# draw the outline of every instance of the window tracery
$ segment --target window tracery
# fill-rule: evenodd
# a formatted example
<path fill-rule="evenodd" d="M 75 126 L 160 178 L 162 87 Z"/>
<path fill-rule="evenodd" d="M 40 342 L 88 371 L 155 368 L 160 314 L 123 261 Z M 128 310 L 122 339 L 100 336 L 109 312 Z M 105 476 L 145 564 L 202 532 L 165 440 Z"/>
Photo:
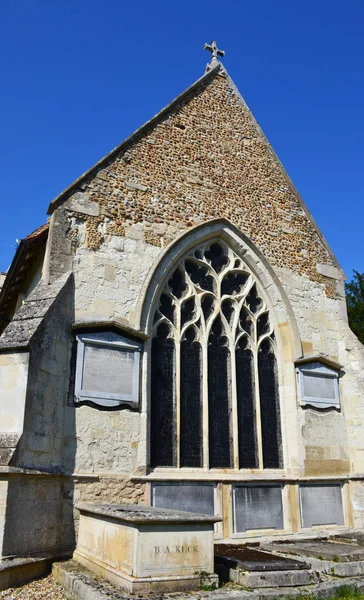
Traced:
<path fill-rule="evenodd" d="M 258 292 L 255 279 L 245 263 L 225 242 L 218 240 L 204 244 L 186 254 L 174 269 L 161 292 L 153 323 L 151 374 L 151 463 L 153 467 L 162 466 L 205 468 L 281 468 L 281 434 L 274 331 L 270 321 L 268 309 Z"/>

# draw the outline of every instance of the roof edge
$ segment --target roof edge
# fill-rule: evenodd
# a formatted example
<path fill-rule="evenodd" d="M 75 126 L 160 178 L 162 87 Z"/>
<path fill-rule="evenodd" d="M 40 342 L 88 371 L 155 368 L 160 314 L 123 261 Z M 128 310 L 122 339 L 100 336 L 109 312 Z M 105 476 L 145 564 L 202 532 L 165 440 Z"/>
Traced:
<path fill-rule="evenodd" d="M 7 293 L 12 280 L 23 257 L 27 249 L 32 243 L 35 239 L 43 237 L 45 243 L 48 237 L 49 226 L 48 224 L 44 224 L 26 236 L 25 238 L 21 239 L 19 244 L 17 247 L 11 263 L 8 270 L 5 274 L 6 276 L 2 287 L 0 291 L 0 332 L 1 330 L 1 307 L 4 299 Z"/>
<path fill-rule="evenodd" d="M 79 185 L 94 172 L 101 168 L 110 159 L 124 148 L 126 149 L 128 146 L 138 140 L 149 128 L 153 128 L 158 121 L 166 115 L 176 105 L 189 96 L 198 86 L 212 78 L 217 74 L 221 73 L 227 76 L 226 69 L 219 61 L 216 66 L 208 70 L 199 78 L 150 119 L 141 126 L 97 162 L 89 169 L 76 179 L 55 198 L 51 202 L 48 207 L 47 214 L 51 214 L 67 197 Z"/>

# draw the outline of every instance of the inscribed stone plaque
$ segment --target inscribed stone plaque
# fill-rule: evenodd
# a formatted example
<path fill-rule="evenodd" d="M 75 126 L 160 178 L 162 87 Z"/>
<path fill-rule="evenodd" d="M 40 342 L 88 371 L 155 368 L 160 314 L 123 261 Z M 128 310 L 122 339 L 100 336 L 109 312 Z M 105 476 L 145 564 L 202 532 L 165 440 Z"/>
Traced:
<path fill-rule="evenodd" d="M 314 525 L 326 525 L 331 524 L 344 525 L 344 520 L 342 500 L 342 490 L 340 484 L 335 484 L 317 485 L 305 484 L 300 486 L 300 498 L 302 527 L 310 527 Z"/>
<path fill-rule="evenodd" d="M 133 392 L 133 371 L 135 358 L 134 353 L 123 349 L 85 344 L 84 363 L 82 387 L 85 391 L 99 392 L 113 394 L 122 394 L 131 395 Z"/>
<path fill-rule="evenodd" d="M 153 506 L 160 508 L 164 508 L 206 514 L 215 514 L 214 507 L 214 485 L 184 484 L 153 484 L 152 499 Z"/>
<path fill-rule="evenodd" d="M 249 530 L 264 529 L 283 529 L 282 489 L 280 485 L 265 486 L 240 486 L 236 485 L 233 490 L 234 528 L 234 532 L 241 532 Z"/>
<path fill-rule="evenodd" d="M 304 380 L 304 396 L 322 398 L 335 400 L 335 385 L 334 378 L 325 376 L 306 373 L 304 373 L 303 382 Z"/>

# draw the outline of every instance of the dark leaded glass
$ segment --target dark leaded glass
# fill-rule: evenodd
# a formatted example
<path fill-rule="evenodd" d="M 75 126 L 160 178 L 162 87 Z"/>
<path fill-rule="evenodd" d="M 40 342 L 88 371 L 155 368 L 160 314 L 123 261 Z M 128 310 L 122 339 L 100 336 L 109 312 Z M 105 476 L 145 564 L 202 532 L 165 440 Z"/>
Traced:
<path fill-rule="evenodd" d="M 254 381 L 253 358 L 252 352 L 248 349 L 245 349 L 245 343 L 246 339 L 240 338 L 236 353 L 236 374 L 237 396 L 238 422 L 239 460 L 239 468 L 258 468 L 257 451 L 256 428 L 256 422 L 254 402 Z"/>
<path fill-rule="evenodd" d="M 214 300 L 212 296 L 211 296 L 205 295 L 207 296 L 204 296 L 201 302 L 201 307 L 206 322 L 213 313 L 214 309 Z"/>
<path fill-rule="evenodd" d="M 151 438 L 152 442 L 151 451 L 151 466 L 176 466 L 175 436 L 175 345 L 173 340 L 168 338 L 169 328 L 165 325 L 160 325 L 158 329 L 156 337 L 152 340 L 151 365 L 151 402 L 152 406 L 151 417 Z"/>
<path fill-rule="evenodd" d="M 252 335 L 253 329 L 253 324 L 250 316 L 246 308 L 242 307 L 240 314 L 240 325 L 243 331 L 244 331 L 250 335 Z"/>
<path fill-rule="evenodd" d="M 233 296 L 237 294 L 241 293 L 248 278 L 248 276 L 242 273 L 230 272 L 224 278 L 221 284 L 221 295 L 229 295 Z"/>
<path fill-rule="evenodd" d="M 263 335 L 268 333 L 270 328 L 269 318 L 268 313 L 264 313 L 258 317 L 257 322 L 257 335 L 258 339 Z"/>
<path fill-rule="evenodd" d="M 162 294 L 160 300 L 160 304 L 159 309 L 160 313 L 166 317 L 170 322 L 174 323 L 174 319 L 175 309 L 171 298 L 165 294 Z"/>
<path fill-rule="evenodd" d="M 222 313 L 223 313 L 228 323 L 230 324 L 233 318 L 234 314 L 234 309 L 233 302 L 230 300 L 224 300 L 224 301 L 221 306 Z"/>
<path fill-rule="evenodd" d="M 259 388 L 260 398 L 261 421 L 262 435 L 263 468 L 282 468 L 281 432 L 277 372 L 277 366 L 275 356 L 269 340 L 264 340 L 260 347 L 258 355 Z"/>
<path fill-rule="evenodd" d="M 185 282 L 184 277 L 179 269 L 176 269 L 171 277 L 168 281 L 168 285 L 172 293 L 175 297 L 179 299 L 183 296 L 183 292 L 186 290 L 187 286 Z"/>
<path fill-rule="evenodd" d="M 231 412 L 230 395 L 230 354 L 226 344 L 226 338 L 223 331 L 220 316 L 215 321 L 210 335 L 208 349 L 208 395 L 209 417 L 209 464 L 210 468 L 230 468 L 232 465 L 232 459 L 231 455 L 232 443 L 230 429 L 230 416 Z"/>
<path fill-rule="evenodd" d="M 256 313 L 262 306 L 262 301 L 258 295 L 257 292 L 256 287 L 257 286 L 253 285 L 246 299 L 246 302 L 249 308 L 252 313 Z"/>
<path fill-rule="evenodd" d="M 184 302 L 181 308 L 181 323 L 182 327 L 194 317 L 195 304 L 195 300 L 193 297 Z"/>
<path fill-rule="evenodd" d="M 188 338 L 181 343 L 181 375 L 180 398 L 180 467 L 202 467 L 202 404 L 201 400 L 202 388 L 201 347 L 199 343 L 194 341 L 194 335 L 193 330 L 191 327 L 186 334 Z"/>
<path fill-rule="evenodd" d="M 205 258 L 210 261 L 211 264 L 216 273 L 220 273 L 223 269 L 228 263 L 228 258 L 225 253 L 223 248 L 217 243 L 213 243 L 208 250 L 205 251 Z"/>
<path fill-rule="evenodd" d="M 186 260 L 185 265 L 186 270 L 190 277 L 193 283 L 200 287 L 201 289 L 212 292 L 214 291 L 214 280 L 212 276 L 208 274 L 208 268 L 204 266 L 201 266 L 195 262 Z"/>

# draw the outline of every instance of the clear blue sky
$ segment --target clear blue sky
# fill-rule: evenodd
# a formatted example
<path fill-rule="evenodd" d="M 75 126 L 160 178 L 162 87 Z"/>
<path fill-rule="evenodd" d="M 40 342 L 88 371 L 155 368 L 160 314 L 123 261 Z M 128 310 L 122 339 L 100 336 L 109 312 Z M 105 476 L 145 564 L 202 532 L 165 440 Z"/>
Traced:
<path fill-rule="evenodd" d="M 188 86 L 202 74 L 209 56 L 202 48 L 204 42 L 215 39 L 226 52 L 224 63 L 312 213 L 349 278 L 353 268 L 364 273 L 364 159 L 364 0 L 232 0 L 136 1 L 114 0 L 14 0 L 1 5 L 0 38 L 1 93 L 0 98 L 0 168 L 1 174 L 0 270 L 7 270 L 16 248 L 16 238 L 22 238 L 45 221 L 48 203 L 77 177 Z"/>

